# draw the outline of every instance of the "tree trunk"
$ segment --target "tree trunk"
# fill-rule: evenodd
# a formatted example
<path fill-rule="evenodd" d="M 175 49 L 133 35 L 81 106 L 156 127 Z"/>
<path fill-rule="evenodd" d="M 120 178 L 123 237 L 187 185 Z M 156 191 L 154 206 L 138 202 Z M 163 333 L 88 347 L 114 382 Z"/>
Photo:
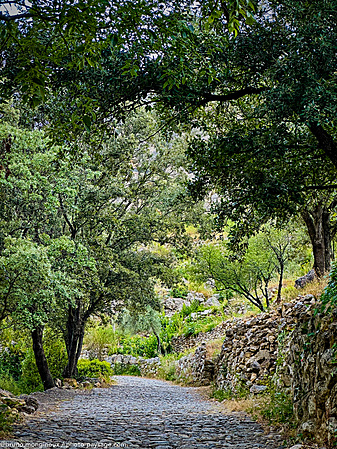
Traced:
<path fill-rule="evenodd" d="M 337 145 L 333 138 L 321 125 L 317 123 L 311 122 L 309 125 L 310 130 L 316 138 L 319 144 L 319 147 L 324 151 L 326 155 L 337 169 Z"/>
<path fill-rule="evenodd" d="M 63 377 L 68 378 L 77 376 L 78 372 L 77 367 L 77 363 L 81 353 L 83 342 L 85 322 L 80 315 L 80 307 L 74 308 L 70 307 L 68 311 L 68 318 L 66 328 L 66 333 L 64 337 L 65 342 L 67 351 L 68 358 L 68 362 L 63 372 Z"/>
<path fill-rule="evenodd" d="M 330 214 L 328 211 L 324 211 L 323 216 L 323 228 L 324 232 L 325 252 L 325 269 L 326 271 L 330 271 L 331 267 L 331 261 L 333 258 L 332 245 L 331 241 L 332 239 L 330 221 Z"/>
<path fill-rule="evenodd" d="M 33 349 L 35 357 L 36 364 L 45 390 L 52 388 L 55 386 L 52 376 L 49 369 L 47 360 L 44 352 L 43 343 L 43 327 L 38 327 L 33 330 L 31 334 L 33 343 Z"/>
<path fill-rule="evenodd" d="M 330 214 L 328 210 L 320 204 L 309 210 L 307 209 L 302 212 L 302 217 L 307 227 L 312 245 L 314 258 L 314 269 L 318 277 L 322 277 L 331 267 L 331 244 L 330 221 Z"/>
<path fill-rule="evenodd" d="M 157 340 L 157 350 L 159 355 L 163 354 L 162 353 L 162 348 L 161 341 L 159 336 L 155 331 L 154 334 Z"/>
<path fill-rule="evenodd" d="M 276 302 L 281 302 L 281 295 L 283 282 L 284 268 L 284 262 L 279 260 L 280 266 L 279 275 L 280 275 L 279 279 L 278 292 Z"/>

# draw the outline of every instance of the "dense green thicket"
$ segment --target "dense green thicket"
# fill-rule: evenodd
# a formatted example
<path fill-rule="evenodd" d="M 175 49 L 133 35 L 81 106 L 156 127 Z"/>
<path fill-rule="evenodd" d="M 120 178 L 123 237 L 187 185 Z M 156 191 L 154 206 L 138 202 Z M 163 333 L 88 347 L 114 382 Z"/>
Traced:
<path fill-rule="evenodd" d="M 1 170 L 0 255 L 0 318 L 6 325 L 30 330 L 35 358 L 45 389 L 53 386 L 53 376 L 44 349 L 43 329 L 47 326 L 63 336 L 68 359 L 63 371 L 65 378 L 77 373 L 77 361 L 80 356 L 86 323 L 92 315 L 114 316 L 118 310 L 125 307 L 134 313 L 140 313 L 148 305 L 155 309 L 159 307 L 154 288 L 158 278 L 164 283 L 174 282 L 171 265 L 175 258 L 173 252 L 160 253 L 150 249 L 152 241 L 177 247 L 178 253 L 188 247 L 189 240 L 184 227 L 197 211 L 187 195 L 185 185 L 187 174 L 184 168 L 184 137 L 176 137 L 168 141 L 152 133 L 156 118 L 152 115 L 142 111 L 114 130 L 114 136 L 104 144 L 104 150 L 98 155 L 92 155 L 83 142 L 83 154 L 75 158 L 60 158 L 60 148 L 49 147 L 43 131 L 30 131 L 5 123 L 0 127 L 0 137 L 6 142 L 3 163 L 10 172 Z M 7 138 L 10 133 L 15 139 Z"/>

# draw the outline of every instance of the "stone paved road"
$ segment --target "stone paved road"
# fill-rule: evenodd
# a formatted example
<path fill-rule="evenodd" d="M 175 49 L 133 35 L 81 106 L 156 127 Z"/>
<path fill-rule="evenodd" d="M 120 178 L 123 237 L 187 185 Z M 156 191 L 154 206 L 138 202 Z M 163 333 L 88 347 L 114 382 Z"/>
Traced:
<path fill-rule="evenodd" d="M 266 435 L 258 424 L 241 414 L 222 414 L 220 404 L 205 400 L 191 388 L 181 387 L 157 380 L 124 376 L 116 377 L 118 384 L 106 389 L 95 389 L 88 393 L 75 395 L 72 400 L 61 402 L 57 410 L 50 411 L 44 416 L 28 418 L 25 424 L 16 427 L 13 441 L 0 441 L 0 447 L 14 446 L 20 444 L 24 447 L 60 447 L 69 449 L 101 447 L 110 448 L 119 447 L 149 449 L 203 449 L 220 448 L 243 449 L 273 449 L 281 447 L 281 439 L 274 435 Z"/>

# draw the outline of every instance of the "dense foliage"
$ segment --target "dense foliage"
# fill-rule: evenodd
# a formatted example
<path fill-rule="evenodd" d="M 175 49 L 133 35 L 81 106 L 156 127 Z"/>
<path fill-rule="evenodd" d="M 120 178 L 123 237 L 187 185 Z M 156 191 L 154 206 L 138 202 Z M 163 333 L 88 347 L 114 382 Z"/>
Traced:
<path fill-rule="evenodd" d="M 263 2 L 246 0 L 190 2 L 126 1 L 0 1 L 0 115 L 0 325 L 29 335 L 32 341 L 23 352 L 10 344 L 1 356 L 2 373 L 12 382 L 29 379 L 27 389 L 53 387 L 55 375 L 75 376 L 86 329 L 92 318 L 106 322 L 124 309 L 123 351 L 149 356 L 169 352 L 173 335 L 191 335 L 214 326 L 221 316 L 192 318 L 201 311 L 195 303 L 169 319 L 161 317 L 157 291 L 165 285 L 180 297 L 187 296 L 187 283 L 199 285 L 209 282 L 228 299 L 240 294 L 261 310 L 269 306 L 271 282 L 276 284 L 280 301 L 284 276 L 290 265 L 303 259 L 294 243 L 294 233 L 284 226 L 293 218 L 305 225 L 312 247 L 315 273 L 322 278 L 330 268 L 336 231 L 337 202 L 336 87 L 337 4 L 335 0 Z M 93 328 L 90 341 L 103 352 L 104 341 L 111 338 L 110 349 L 118 350 L 114 332 Z M 205 210 L 216 212 L 220 236 L 226 223 L 231 229 L 223 242 L 210 228 L 211 220 L 205 219 Z M 60 345 L 58 362 L 53 363 L 45 333 L 53 331 Z M 324 297 L 325 303 L 334 304 L 334 269 Z M 197 238 L 186 231 L 189 223 L 197 226 Z M 271 222 L 273 231 L 258 234 L 265 224 Z M 127 336 L 125 331 L 152 336 Z"/>
<path fill-rule="evenodd" d="M 172 255 L 151 251 L 148 245 L 155 241 L 176 246 L 182 252 L 190 240 L 185 234 L 185 224 L 189 219 L 194 206 L 186 194 L 184 185 L 187 175 L 184 169 L 184 138 L 174 138 L 170 142 L 151 134 L 155 120 L 150 114 L 142 113 L 131 117 L 128 122 L 115 130 L 115 136 L 105 143 L 103 152 L 94 156 L 84 150 L 83 155 L 73 160 L 59 157 L 59 148 L 46 146 L 48 142 L 41 131 L 27 131 L 5 123 L 0 130 L 4 139 L 9 132 L 16 137 L 3 158 L 10 171 L 10 177 L 3 171 L 1 176 L 2 198 L 0 247 L 1 305 L 1 318 L 31 331 L 34 351 L 41 376 L 46 379 L 45 387 L 52 385 L 43 351 L 43 330 L 46 325 L 63 334 L 68 356 L 68 363 L 64 370 L 64 376 L 68 377 L 76 373 L 76 366 L 82 347 L 85 325 L 91 315 L 104 313 L 113 316 L 119 308 L 125 307 L 134 312 L 142 311 L 148 303 L 154 308 L 159 308 L 153 286 L 158 278 L 170 283 Z"/>

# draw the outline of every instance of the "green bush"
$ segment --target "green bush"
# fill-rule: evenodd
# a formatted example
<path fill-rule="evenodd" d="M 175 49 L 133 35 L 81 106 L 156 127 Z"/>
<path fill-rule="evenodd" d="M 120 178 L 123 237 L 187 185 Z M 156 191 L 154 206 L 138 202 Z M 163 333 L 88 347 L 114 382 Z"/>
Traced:
<path fill-rule="evenodd" d="M 215 399 L 220 402 L 221 402 L 224 400 L 228 400 L 233 398 L 233 394 L 231 390 L 225 390 L 219 389 L 217 390 L 213 390 L 211 397 Z"/>
<path fill-rule="evenodd" d="M 249 396 L 250 392 L 248 388 L 243 381 L 239 380 L 238 381 L 235 387 L 235 390 L 227 389 L 223 390 L 219 389 L 213 389 L 211 396 L 220 401 L 234 399 L 245 399 Z"/>
<path fill-rule="evenodd" d="M 270 397 L 263 409 L 262 408 L 261 414 L 264 418 L 268 420 L 269 424 L 280 424 L 278 423 L 286 424 L 290 427 L 296 427 L 294 418 L 293 403 L 290 397 L 284 392 L 280 392 L 275 389 L 275 387 L 270 387 L 269 390 Z"/>
<path fill-rule="evenodd" d="M 16 349 L 16 345 L 11 345 L 7 347 L 1 352 L 0 357 L 0 376 L 7 375 L 15 380 L 17 380 L 21 377 L 22 373 L 22 369 L 21 364 L 24 358 L 24 354 L 20 350 Z"/>
<path fill-rule="evenodd" d="M 23 393 L 28 394 L 35 391 L 43 391 L 43 385 L 36 364 L 33 350 L 29 349 L 26 354 L 25 358 L 22 363 L 22 376 L 19 381 L 20 388 L 21 388 Z"/>
<path fill-rule="evenodd" d="M 202 306 L 200 305 L 198 300 L 194 299 L 190 305 L 191 306 L 186 306 L 184 303 L 181 311 L 180 314 L 180 315 L 183 319 L 184 318 L 188 316 L 192 313 L 193 313 L 204 310 L 204 306 Z"/>
<path fill-rule="evenodd" d="M 113 368 L 113 374 L 116 375 L 126 375 L 141 376 L 141 372 L 138 366 L 136 365 L 125 365 L 121 363 L 116 363 Z"/>
<path fill-rule="evenodd" d="M 17 417 L 10 412 L 12 411 L 7 409 L 9 408 L 4 404 L 0 403 L 0 438 L 5 436 L 9 433 L 11 432 L 13 423 L 15 422 L 16 418 Z"/>
<path fill-rule="evenodd" d="M 65 344 L 62 340 L 56 339 L 58 340 L 50 340 L 47 342 L 45 337 L 44 348 L 49 368 L 53 378 L 62 378 L 62 373 L 67 363 L 68 359 Z"/>
<path fill-rule="evenodd" d="M 148 337 L 144 337 L 137 335 L 132 336 L 127 336 L 121 339 L 122 348 L 119 353 L 131 355 L 136 357 L 139 356 L 148 358 L 152 358 L 158 356 L 158 345 L 156 337 L 153 334 Z"/>
<path fill-rule="evenodd" d="M 186 328 L 184 330 L 184 334 L 182 334 L 186 337 L 188 337 L 196 334 L 196 326 L 193 324 L 190 325 Z"/>
<path fill-rule="evenodd" d="M 334 262 L 329 278 L 329 282 L 323 293 L 320 298 L 322 303 L 322 311 L 329 313 L 337 306 L 337 264 L 335 263 Z"/>
<path fill-rule="evenodd" d="M 105 380 L 109 380 L 109 378 L 113 373 L 112 369 L 109 363 L 105 361 L 99 361 L 98 359 L 90 360 L 84 359 L 80 359 L 77 364 L 78 372 L 78 376 L 81 377 L 95 378 L 96 377 L 104 378 Z"/>
<path fill-rule="evenodd" d="M 14 394 L 15 395 L 19 395 L 23 393 L 19 380 L 16 380 L 8 374 L 3 372 L 0 376 L 0 389 L 6 390 Z"/>
<path fill-rule="evenodd" d="M 105 327 L 101 326 L 96 327 L 89 329 L 85 336 L 84 343 L 87 349 L 92 352 L 96 354 L 99 360 L 102 360 L 105 350 L 108 350 L 108 354 L 113 354 L 117 352 L 119 340 L 118 334 L 111 325 Z"/>
<path fill-rule="evenodd" d="M 29 394 L 34 391 L 43 391 L 43 387 L 35 360 L 34 351 L 31 348 L 27 350 L 24 360 L 22 362 L 22 375 L 18 382 L 18 384 L 23 393 Z M 62 373 L 67 361 L 67 355 L 64 343 L 61 340 L 49 338 L 45 338 L 44 349 L 50 371 L 54 379 L 55 378 L 62 378 Z"/>
<path fill-rule="evenodd" d="M 170 290 L 170 296 L 176 298 L 186 298 L 188 293 L 188 288 L 185 286 L 179 286 Z"/>

